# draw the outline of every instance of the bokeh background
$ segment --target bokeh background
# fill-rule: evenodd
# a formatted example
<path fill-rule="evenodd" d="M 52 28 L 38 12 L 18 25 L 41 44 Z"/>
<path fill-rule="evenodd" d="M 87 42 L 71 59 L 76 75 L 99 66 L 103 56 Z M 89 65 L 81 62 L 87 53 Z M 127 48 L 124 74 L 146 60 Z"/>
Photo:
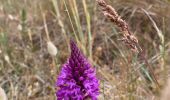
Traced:
<path fill-rule="evenodd" d="M 55 84 L 57 76 L 59 73 L 62 64 L 66 61 L 70 54 L 69 43 L 70 38 L 74 39 L 92 64 L 95 66 L 97 75 L 100 80 L 100 93 L 99 100 L 159 100 L 161 96 L 161 92 L 164 87 L 166 87 L 166 82 L 168 78 L 170 59 L 170 0 L 106 0 L 106 2 L 114 7 L 118 13 L 129 25 L 130 29 L 138 39 L 139 43 L 146 53 L 147 59 L 150 65 L 153 67 L 155 75 L 160 85 L 160 89 L 158 89 L 154 83 L 146 66 L 139 62 L 136 55 L 120 41 L 122 34 L 118 27 L 105 18 L 95 0 L 0 0 L 0 85 L 5 91 L 9 100 L 56 100 L 55 93 L 56 89 Z M 58 51 L 56 55 L 51 55 L 49 54 L 47 42 L 51 41 L 55 45 Z"/>

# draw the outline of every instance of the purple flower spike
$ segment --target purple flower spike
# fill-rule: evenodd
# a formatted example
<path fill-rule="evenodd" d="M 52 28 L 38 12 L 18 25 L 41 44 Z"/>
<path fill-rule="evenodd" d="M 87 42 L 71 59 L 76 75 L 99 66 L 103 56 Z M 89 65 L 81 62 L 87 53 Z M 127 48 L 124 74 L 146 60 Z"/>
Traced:
<path fill-rule="evenodd" d="M 74 41 L 71 40 L 70 42 L 71 52 L 70 58 L 67 61 L 62 67 L 61 73 L 60 74 L 56 83 L 58 90 L 56 93 L 57 99 L 60 100 L 97 100 L 97 96 L 99 95 L 99 82 L 97 78 L 96 79 L 95 71 L 91 66 L 86 58 L 82 53 L 77 46 Z"/>

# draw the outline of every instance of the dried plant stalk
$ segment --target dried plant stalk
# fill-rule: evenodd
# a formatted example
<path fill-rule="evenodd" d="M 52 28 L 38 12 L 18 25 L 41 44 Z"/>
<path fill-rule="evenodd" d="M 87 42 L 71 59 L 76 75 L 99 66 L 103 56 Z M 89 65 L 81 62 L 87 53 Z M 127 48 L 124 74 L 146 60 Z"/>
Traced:
<path fill-rule="evenodd" d="M 104 15 L 108 18 L 119 27 L 124 34 L 123 33 L 123 38 L 121 39 L 127 46 L 131 48 L 131 50 L 132 50 L 139 53 L 139 52 L 143 51 L 142 50 L 138 43 L 138 39 L 129 31 L 128 24 L 120 17 L 122 16 L 119 16 L 113 7 L 109 5 L 108 6 L 104 0 L 97 0 L 98 3 L 101 7 Z"/>
<path fill-rule="evenodd" d="M 150 72 L 152 76 L 151 76 L 158 87 L 159 89 L 159 84 L 155 76 L 154 72 L 152 68 L 148 62 L 148 60 L 146 58 L 144 51 L 140 46 L 138 42 L 138 39 L 133 35 L 129 29 L 128 24 L 122 19 L 111 5 L 107 5 L 105 1 L 103 0 L 97 0 L 98 4 L 102 9 L 103 14 L 109 19 L 116 25 L 120 28 L 123 33 L 123 38 L 119 40 L 122 40 L 125 45 L 129 47 L 132 51 L 138 54 L 138 59 L 139 57 L 140 62 L 142 62 L 148 66 L 149 72 Z"/>

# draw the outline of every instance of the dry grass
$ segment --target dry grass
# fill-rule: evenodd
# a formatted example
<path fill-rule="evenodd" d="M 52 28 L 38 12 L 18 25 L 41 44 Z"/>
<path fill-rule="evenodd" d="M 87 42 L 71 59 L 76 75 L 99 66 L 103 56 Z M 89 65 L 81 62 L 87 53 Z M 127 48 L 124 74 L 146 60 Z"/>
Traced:
<path fill-rule="evenodd" d="M 0 85 L 5 91 L 9 100 L 55 100 L 55 82 L 61 66 L 61 64 L 65 62 L 69 54 L 68 41 L 70 37 L 74 38 L 76 40 L 83 51 L 89 58 L 97 70 L 97 74 L 100 81 L 100 95 L 99 100 L 159 100 L 161 94 L 162 88 L 166 86 L 165 82 L 168 78 L 170 61 L 169 62 L 170 52 L 170 28 L 170 12 L 168 11 L 170 8 L 170 2 L 166 0 L 141 0 L 143 1 L 135 0 L 106 0 L 107 4 L 99 4 L 103 7 L 99 7 L 96 1 L 86 0 L 36 0 L 32 1 L 28 0 L 0 0 L 0 77 Z M 52 56 L 48 53 L 47 44 L 50 40 L 57 48 L 58 52 L 56 56 Z M 142 60 L 138 55 L 142 52 L 144 52 Z M 108 16 L 112 21 L 117 24 L 112 24 L 107 18 Z M 159 84 L 160 90 L 155 84 Z M 124 46 L 127 45 L 130 49 Z M 104 15 L 100 12 L 103 11 Z"/>
<path fill-rule="evenodd" d="M 169 100 L 170 96 L 170 79 L 168 79 L 166 85 L 163 90 L 161 96 L 161 100 Z"/>
<path fill-rule="evenodd" d="M 138 39 L 130 32 L 128 24 L 120 17 L 122 16 L 119 16 L 115 10 L 111 5 L 107 5 L 105 1 L 103 0 L 97 0 L 98 4 L 101 6 L 103 14 L 114 23 L 120 28 L 123 34 L 123 38 L 119 40 L 123 41 L 124 44 L 128 47 L 134 52 L 137 53 L 139 61 L 141 62 L 139 63 L 144 63 L 147 67 L 148 65 L 149 74 L 151 74 L 150 78 L 151 76 L 152 78 L 150 79 L 154 80 L 155 84 L 156 82 L 157 88 L 160 88 L 159 84 L 156 78 L 152 68 L 150 64 L 149 64 L 143 49 L 140 46 L 138 42 Z M 159 31 L 158 33 L 160 33 Z"/>

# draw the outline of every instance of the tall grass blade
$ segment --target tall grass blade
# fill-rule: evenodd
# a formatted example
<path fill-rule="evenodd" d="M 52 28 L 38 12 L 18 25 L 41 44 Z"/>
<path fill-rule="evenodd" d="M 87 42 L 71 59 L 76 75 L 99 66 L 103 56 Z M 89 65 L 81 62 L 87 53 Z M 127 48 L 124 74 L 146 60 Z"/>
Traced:
<path fill-rule="evenodd" d="M 90 15 L 88 11 L 86 1 L 84 0 L 82 0 L 85 14 L 86 18 L 87 25 L 88 33 L 88 52 L 91 59 L 92 59 L 92 40 L 91 27 L 91 20 Z"/>

